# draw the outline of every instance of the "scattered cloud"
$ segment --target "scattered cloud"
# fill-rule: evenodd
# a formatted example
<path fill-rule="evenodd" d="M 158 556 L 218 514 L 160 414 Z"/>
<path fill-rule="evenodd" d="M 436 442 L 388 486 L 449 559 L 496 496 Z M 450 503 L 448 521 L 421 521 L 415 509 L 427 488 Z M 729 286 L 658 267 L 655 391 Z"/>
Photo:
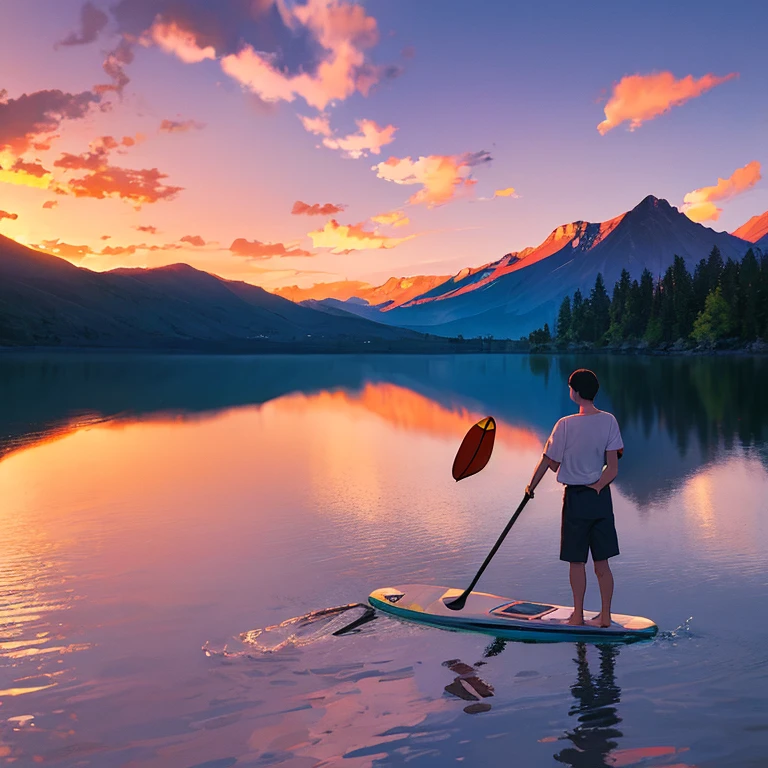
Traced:
<path fill-rule="evenodd" d="M 185 63 L 198 63 L 207 59 L 216 59 L 216 49 L 211 45 L 203 47 L 199 46 L 194 32 L 184 28 L 180 24 L 173 20 L 166 22 L 158 19 L 142 39 L 143 45 L 149 45 L 152 41 L 167 53 L 174 54 Z"/>
<path fill-rule="evenodd" d="M 413 239 L 415 234 L 400 238 L 393 238 L 382 235 L 375 231 L 365 231 L 362 224 L 342 225 L 332 218 L 322 229 L 308 233 L 315 248 L 331 248 L 331 253 L 340 254 L 358 250 L 385 249 L 392 248 L 408 240 Z"/>
<path fill-rule="evenodd" d="M 204 128 L 205 124 L 194 120 L 176 121 L 168 119 L 164 119 L 161 123 L 159 130 L 163 132 L 172 133 L 178 133 L 187 132 L 193 130 L 199 130 Z"/>
<path fill-rule="evenodd" d="M 53 240 L 44 240 L 39 244 L 32 245 L 32 247 L 66 259 L 73 262 L 77 263 L 81 261 L 86 257 L 95 253 L 88 245 L 75 245 L 62 242 L 57 238 Z"/>
<path fill-rule="evenodd" d="M 48 200 L 43 203 L 42 208 L 45 209 L 52 209 L 58 206 L 58 201 L 54 200 Z"/>
<path fill-rule="evenodd" d="M 54 166 L 65 171 L 88 171 L 85 176 L 70 179 L 64 183 L 58 184 L 55 190 L 58 194 L 71 194 L 77 197 L 89 197 L 99 199 L 114 197 L 134 203 L 138 207 L 163 200 L 171 200 L 184 188 L 168 185 L 163 181 L 169 177 L 156 168 L 146 169 L 131 169 L 119 167 L 110 164 L 110 153 L 117 148 L 133 146 L 137 141 L 131 137 L 124 137 L 119 141 L 110 136 L 104 136 L 91 142 L 89 152 L 77 155 L 65 152 L 54 162 Z"/>
<path fill-rule="evenodd" d="M 516 197 L 516 190 L 512 187 L 508 187 L 508 188 L 496 190 L 493 196 L 494 198 L 505 197 Z"/>
<path fill-rule="evenodd" d="M 310 205 L 304 202 L 297 200 L 294 204 L 291 212 L 292 215 L 327 216 L 342 212 L 347 206 L 328 203 L 322 205 L 318 203 Z"/>
<path fill-rule="evenodd" d="M 366 156 L 370 153 L 379 155 L 382 147 L 394 141 L 394 134 L 397 129 L 393 124 L 382 128 L 375 121 L 364 119 L 355 121 L 360 131 L 344 137 L 334 138 L 326 136 L 323 140 L 323 145 L 331 149 L 340 149 L 345 157 L 356 159 Z"/>
<path fill-rule="evenodd" d="M 157 227 L 150 225 L 140 225 L 135 227 L 134 228 L 138 231 L 146 233 L 153 235 L 157 235 L 158 231 Z"/>
<path fill-rule="evenodd" d="M 322 114 L 315 117 L 310 117 L 299 115 L 298 116 L 306 131 L 313 134 L 327 137 L 331 137 L 334 133 L 330 127 L 329 116 L 325 114 Z"/>
<path fill-rule="evenodd" d="M 52 175 L 38 162 L 26 162 L 19 158 L 14 160 L 9 152 L 0 154 L 0 168 L 0 183 L 6 183 L 44 189 L 50 187 L 52 180 Z"/>
<path fill-rule="evenodd" d="M 410 45 L 403 48 L 401 52 L 401 56 L 405 59 L 413 59 L 416 54 L 416 50 L 414 46 Z"/>
<path fill-rule="evenodd" d="M 234 240 L 229 249 L 235 255 L 247 257 L 251 259 L 268 259 L 276 256 L 280 257 L 297 256 L 307 257 L 315 255 L 310 252 L 294 247 L 288 247 L 282 243 L 264 243 L 256 240 L 250 241 L 243 238 L 238 238 Z"/>
<path fill-rule="evenodd" d="M 131 169 L 109 166 L 77 179 L 71 179 L 63 193 L 72 194 L 77 197 L 88 197 L 98 199 L 113 197 L 132 202 L 138 207 L 144 204 L 151 204 L 163 200 L 173 199 L 184 188 L 165 184 L 164 180 L 168 178 L 167 174 L 161 173 L 157 168 L 145 169 Z"/>
<path fill-rule="evenodd" d="M 106 26 L 108 22 L 108 15 L 96 7 L 89 1 L 84 4 L 81 10 L 80 31 L 72 33 L 59 43 L 59 45 L 66 46 L 70 46 L 88 44 L 95 41 L 99 34 Z"/>
<path fill-rule="evenodd" d="M 125 72 L 125 67 L 133 62 L 134 56 L 132 45 L 126 38 L 122 38 L 114 50 L 108 53 L 103 64 L 103 70 L 113 82 L 94 86 L 94 92 L 100 95 L 106 93 L 113 92 L 121 96 L 130 79 Z"/>
<path fill-rule="evenodd" d="M 111 239 L 112 236 L 110 235 L 102 235 L 100 239 L 105 241 Z"/>
<path fill-rule="evenodd" d="M 444 204 L 452 200 L 461 192 L 470 190 L 477 183 L 471 176 L 471 168 L 492 161 L 491 155 L 486 150 L 457 156 L 430 155 L 420 157 L 414 161 L 409 157 L 403 158 L 391 157 L 387 160 L 372 166 L 378 177 L 397 184 L 408 185 L 422 185 L 420 189 L 409 198 L 409 204 L 423 204 L 430 208 Z"/>
<path fill-rule="evenodd" d="M 10 213 L 0 209 L 0 221 L 5 219 L 12 220 L 18 220 L 18 214 L 14 213 Z"/>
<path fill-rule="evenodd" d="M 761 178 L 761 164 L 757 161 L 752 161 L 743 167 L 736 169 L 728 179 L 719 178 L 716 185 L 700 188 L 685 194 L 682 210 L 690 219 L 697 222 L 710 221 L 716 221 L 722 211 L 715 203 L 733 198 L 754 187 Z"/>
<path fill-rule="evenodd" d="M 58 90 L 46 90 L 23 94 L 15 99 L 9 98 L 6 90 L 0 90 L 0 152 L 7 151 L 19 156 L 31 148 L 34 143 L 40 143 L 41 137 L 57 130 L 63 121 L 80 119 L 86 116 L 93 105 L 100 100 L 97 94 L 87 91 L 76 94 L 69 93 Z"/>
<path fill-rule="evenodd" d="M 697 80 L 691 74 L 678 80 L 670 71 L 645 75 L 636 74 L 624 77 L 614 85 L 613 91 L 604 109 L 605 119 L 596 127 L 602 136 L 624 122 L 629 122 L 629 130 L 633 131 L 645 122 L 653 119 L 717 86 L 738 76 L 736 72 L 720 77 L 708 73 Z"/>
<path fill-rule="evenodd" d="M 180 242 L 189 244 L 196 247 L 202 247 L 206 245 L 205 240 L 201 236 L 197 235 L 184 235 L 180 240 Z"/>
<path fill-rule="evenodd" d="M 394 210 L 382 214 L 371 217 L 371 221 L 385 225 L 389 225 L 395 227 L 402 227 L 409 224 L 410 220 L 402 210 Z"/>

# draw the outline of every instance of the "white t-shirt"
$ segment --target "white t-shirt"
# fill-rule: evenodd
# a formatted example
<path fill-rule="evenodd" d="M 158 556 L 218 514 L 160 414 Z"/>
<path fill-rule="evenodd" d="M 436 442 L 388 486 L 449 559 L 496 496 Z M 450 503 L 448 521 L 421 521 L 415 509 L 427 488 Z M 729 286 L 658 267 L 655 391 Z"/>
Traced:
<path fill-rule="evenodd" d="M 556 481 L 566 485 L 590 485 L 598 481 L 605 465 L 605 452 L 624 448 L 617 420 L 611 413 L 600 411 L 594 414 L 585 415 L 575 414 L 560 419 L 555 425 L 551 434 L 544 447 L 544 455 L 560 464 Z"/>

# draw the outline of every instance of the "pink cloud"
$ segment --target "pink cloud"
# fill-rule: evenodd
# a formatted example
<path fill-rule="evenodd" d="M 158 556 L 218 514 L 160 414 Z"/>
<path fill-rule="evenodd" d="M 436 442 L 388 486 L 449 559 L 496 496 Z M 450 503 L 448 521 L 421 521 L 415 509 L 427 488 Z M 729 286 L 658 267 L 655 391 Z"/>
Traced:
<path fill-rule="evenodd" d="M 304 202 L 297 200 L 294 204 L 291 213 L 294 215 L 302 215 L 317 216 L 315 215 L 328 216 L 344 211 L 347 206 L 328 203 L 322 205 L 318 203 L 310 205 Z"/>
<path fill-rule="evenodd" d="M 604 109 L 605 119 L 596 127 L 602 136 L 624 122 L 630 122 L 629 130 L 633 131 L 647 121 L 653 119 L 682 104 L 727 81 L 737 77 L 737 73 L 732 73 L 722 77 L 707 74 L 697 80 L 691 74 L 678 80 L 670 71 L 645 75 L 636 74 L 624 77 L 614 85 L 613 91 Z"/>
<path fill-rule="evenodd" d="M 470 191 L 477 182 L 471 176 L 471 170 L 474 166 L 492 161 L 489 153 L 483 151 L 457 156 L 432 155 L 419 157 L 415 162 L 410 157 L 402 158 L 393 157 L 372 167 L 377 173 L 378 177 L 397 184 L 406 185 L 422 185 L 420 189 L 409 198 L 409 204 L 423 204 L 430 208 L 444 204 L 452 200 L 460 193 Z"/>
<path fill-rule="evenodd" d="M 327 137 L 323 139 L 323 145 L 329 148 L 341 150 L 344 156 L 355 159 L 366 156 L 370 153 L 379 155 L 382 147 L 394 141 L 394 134 L 397 130 L 396 126 L 390 125 L 382 128 L 373 120 L 364 119 L 355 121 L 360 132 L 337 138 Z"/>
<path fill-rule="evenodd" d="M 193 120 L 177 121 L 166 119 L 164 119 L 161 123 L 159 130 L 163 132 L 172 133 L 179 133 L 197 129 L 198 130 L 202 129 L 206 126 L 204 124 Z"/>
<path fill-rule="evenodd" d="M 757 161 L 752 161 L 743 167 L 736 169 L 728 179 L 719 178 L 716 185 L 700 188 L 685 194 L 682 210 L 690 219 L 697 222 L 708 221 L 716 221 L 723 209 L 717 207 L 716 203 L 730 199 L 739 195 L 755 186 L 761 179 L 761 164 Z"/>
<path fill-rule="evenodd" d="M 145 45 L 149 44 L 150 39 L 168 53 L 174 54 L 185 63 L 198 63 L 207 59 L 216 59 L 216 50 L 211 46 L 200 47 L 196 36 L 192 31 L 185 29 L 174 21 L 166 22 L 158 19 L 141 42 Z"/>

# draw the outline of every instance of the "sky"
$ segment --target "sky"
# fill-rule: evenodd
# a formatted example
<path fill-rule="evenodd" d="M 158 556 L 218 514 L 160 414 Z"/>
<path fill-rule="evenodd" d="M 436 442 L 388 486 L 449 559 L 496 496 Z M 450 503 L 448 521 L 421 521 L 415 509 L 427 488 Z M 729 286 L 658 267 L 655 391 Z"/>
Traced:
<path fill-rule="evenodd" d="M 391 276 L 449 275 L 542 242 L 554 227 L 574 220 L 605 221 L 633 207 L 649 193 L 668 200 L 694 219 L 719 231 L 731 231 L 768 209 L 768 66 L 762 33 L 768 25 L 768 5 L 750 2 L 614 3 L 405 0 L 108 0 L 0 0 L 0 233 L 93 270 L 185 263 L 230 278 L 274 288 L 352 279 L 378 285 Z"/>

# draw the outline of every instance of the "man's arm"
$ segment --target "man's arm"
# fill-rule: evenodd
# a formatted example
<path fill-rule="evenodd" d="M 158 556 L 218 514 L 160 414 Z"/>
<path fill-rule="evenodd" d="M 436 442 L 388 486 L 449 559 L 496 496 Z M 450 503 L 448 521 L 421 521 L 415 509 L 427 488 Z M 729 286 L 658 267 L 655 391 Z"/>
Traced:
<path fill-rule="evenodd" d="M 606 465 L 600 478 L 597 482 L 589 486 L 591 488 L 597 491 L 598 493 L 615 479 L 618 473 L 618 450 L 606 451 Z"/>
<path fill-rule="evenodd" d="M 560 464 L 554 461 L 544 454 L 542 456 L 534 471 L 533 477 L 525 490 L 526 495 L 533 499 L 535 489 L 549 469 L 556 472 L 559 468 Z"/>

